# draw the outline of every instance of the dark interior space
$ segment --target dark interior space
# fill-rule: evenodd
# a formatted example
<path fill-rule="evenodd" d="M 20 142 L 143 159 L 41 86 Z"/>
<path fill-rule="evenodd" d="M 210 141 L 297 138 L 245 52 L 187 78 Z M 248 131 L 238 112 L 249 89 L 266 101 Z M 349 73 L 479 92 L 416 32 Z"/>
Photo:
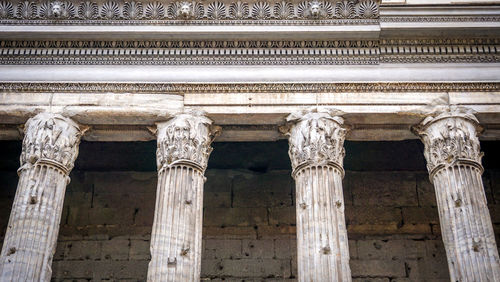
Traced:
<path fill-rule="evenodd" d="M 345 170 L 356 171 L 374 170 L 379 171 L 414 171 L 425 170 L 425 162 L 423 154 L 423 144 L 418 140 L 368 142 L 350 141 L 345 141 L 346 156 L 344 162 Z M 74 170 L 97 171 L 156 171 L 155 159 L 156 141 L 142 142 L 84 142 L 80 143 L 80 151 Z M 208 169 L 230 169 L 235 168 L 251 170 L 257 172 L 265 172 L 269 170 L 284 169 L 291 169 L 288 153 L 288 145 L 286 139 L 275 142 L 213 142 L 213 151 L 209 160 Z M 0 169 L 5 171 L 16 170 L 19 166 L 19 157 L 22 145 L 21 141 L 0 141 Z M 487 169 L 493 169 L 500 168 L 499 141 L 481 141 L 481 147 L 485 155 L 483 159 L 483 166 Z"/>

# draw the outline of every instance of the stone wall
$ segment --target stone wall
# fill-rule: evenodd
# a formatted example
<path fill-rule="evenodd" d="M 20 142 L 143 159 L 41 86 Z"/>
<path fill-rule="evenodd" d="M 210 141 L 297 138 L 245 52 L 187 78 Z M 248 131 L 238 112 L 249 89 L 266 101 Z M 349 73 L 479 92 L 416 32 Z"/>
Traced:
<path fill-rule="evenodd" d="M 204 203 L 204 249 L 202 265 L 202 276 L 204 280 L 219 281 L 294 281 L 297 276 L 296 260 L 294 186 L 289 170 L 272 170 L 264 173 L 225 169 L 221 170 L 207 170 Z M 344 189 L 352 273 L 356 281 L 449 281 L 444 249 L 439 233 L 439 223 L 433 188 L 427 179 L 426 172 L 348 172 L 344 180 Z M 53 265 L 53 276 L 55 281 L 85 281 L 92 280 L 145 281 L 149 256 L 149 242 L 155 202 L 156 172 L 90 172 L 74 171 L 72 175 L 72 181 L 67 190 L 58 245 Z M 0 242 L 5 231 L 17 181 L 16 173 L 0 172 Z M 485 172 L 485 186 L 496 233 L 500 235 L 500 171 Z"/>

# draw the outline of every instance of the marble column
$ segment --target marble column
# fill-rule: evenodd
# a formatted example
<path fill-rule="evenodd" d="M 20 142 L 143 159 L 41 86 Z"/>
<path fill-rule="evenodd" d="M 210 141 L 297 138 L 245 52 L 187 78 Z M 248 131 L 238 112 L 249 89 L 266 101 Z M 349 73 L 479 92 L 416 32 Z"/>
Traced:
<path fill-rule="evenodd" d="M 52 272 L 51 268 L 53 256 L 55 252 L 66 186 L 70 182 L 69 174 L 73 167 L 78 154 L 78 147 L 80 139 L 86 128 L 82 130 L 75 122 L 58 114 L 42 113 L 28 120 L 24 129 L 25 133 L 20 160 L 21 166 L 18 171 L 20 177 L 0 257 L 0 281 L 50 281 Z"/>
<path fill-rule="evenodd" d="M 343 119 L 339 116 L 339 112 L 335 110 L 313 108 L 287 117 L 287 126 L 281 128 L 289 138 L 289 155 L 292 163 L 293 175 L 296 185 L 296 194 L 298 269 L 298 281 L 351 281 L 351 275 L 349 263 L 349 253 L 347 233 L 345 222 L 342 180 L 344 175 L 343 160 L 345 153 L 343 145 L 347 129 L 343 125 Z"/>
<path fill-rule="evenodd" d="M 204 175 L 210 153 L 212 149 L 210 145 L 219 131 L 218 127 L 212 126 L 212 122 L 201 113 L 194 112 L 187 114 L 180 114 L 168 121 L 157 124 L 157 154 L 158 180 L 155 211 L 150 250 L 152 256 L 148 271 L 148 281 L 200 281 L 202 243 L 202 214 Z"/>
<path fill-rule="evenodd" d="M 500 270 L 499 257 L 481 176 L 483 172 L 481 161 L 480 143 L 477 136 L 480 130 L 478 120 L 468 109 L 457 107 L 450 107 L 429 116 L 412 129 L 420 136 L 425 146 L 424 152 L 431 181 L 434 185 L 437 200 L 442 236 L 446 251 L 451 281 L 469 282 L 488 281 L 500 281 Z"/>

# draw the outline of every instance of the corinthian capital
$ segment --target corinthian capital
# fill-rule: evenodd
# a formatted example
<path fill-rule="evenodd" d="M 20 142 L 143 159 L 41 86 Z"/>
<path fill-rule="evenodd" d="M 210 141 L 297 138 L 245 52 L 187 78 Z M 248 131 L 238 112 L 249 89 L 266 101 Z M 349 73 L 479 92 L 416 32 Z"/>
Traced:
<path fill-rule="evenodd" d="M 157 161 L 158 169 L 167 166 L 182 162 L 193 165 L 203 171 L 206 169 L 209 156 L 212 150 L 211 144 L 220 131 L 220 128 L 212 125 L 212 121 L 206 117 L 200 112 L 192 112 L 178 115 L 168 121 L 157 124 Z"/>
<path fill-rule="evenodd" d="M 290 114 L 286 119 L 287 125 L 282 128 L 282 132 L 289 137 L 289 154 L 294 171 L 309 165 L 321 165 L 332 164 L 338 167 L 342 170 L 345 151 L 343 145 L 347 131 L 343 126 L 343 118 L 339 116 L 341 112 L 334 109 L 316 108 L 312 108 L 296 113 Z"/>
<path fill-rule="evenodd" d="M 20 170 L 25 168 L 38 162 L 42 162 L 56 166 L 66 174 L 70 172 L 78 155 L 78 147 L 81 137 L 88 127 L 81 128 L 77 123 L 59 114 L 47 113 L 41 113 L 27 120 L 24 129 L 24 136 L 20 160 L 21 166 Z"/>
<path fill-rule="evenodd" d="M 478 135 L 482 130 L 477 119 L 471 110 L 463 107 L 451 106 L 440 111 L 433 113 L 423 120 L 420 124 L 413 127 L 412 129 L 421 139 L 425 146 L 424 154 L 427 161 L 427 167 L 432 177 L 434 171 L 440 167 L 453 165 L 459 162 L 466 162 L 474 164 L 481 167 L 481 160 L 482 156 Z"/>

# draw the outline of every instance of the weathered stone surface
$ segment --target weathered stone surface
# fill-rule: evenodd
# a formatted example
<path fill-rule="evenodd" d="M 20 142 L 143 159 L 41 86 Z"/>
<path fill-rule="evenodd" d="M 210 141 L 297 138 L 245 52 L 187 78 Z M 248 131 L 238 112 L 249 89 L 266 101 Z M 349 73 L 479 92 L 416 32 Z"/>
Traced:
<path fill-rule="evenodd" d="M 292 197 L 292 180 L 288 171 L 282 172 L 274 172 L 263 175 L 241 175 L 234 178 L 233 183 L 233 194 L 234 196 L 233 207 L 276 207 L 291 206 L 293 202 Z"/>
<path fill-rule="evenodd" d="M 204 215 L 204 224 L 207 226 L 217 226 L 221 227 L 230 226 L 245 226 L 266 225 L 268 224 L 267 213 L 267 208 L 206 208 Z"/>
<path fill-rule="evenodd" d="M 406 275 L 404 262 L 395 260 L 352 260 L 351 263 L 352 273 L 353 277 L 363 277 L 361 276 L 376 277 L 405 277 Z"/>
<path fill-rule="evenodd" d="M 425 146 L 424 152 L 430 177 L 435 186 L 437 202 L 443 239 L 447 253 L 451 281 L 500 281 L 500 260 L 490 215 L 488 210 L 482 177 L 483 168 L 481 164 L 482 155 L 478 137 L 481 129 L 478 121 L 470 109 L 453 106 L 438 108 L 413 129 L 421 138 Z"/>
<path fill-rule="evenodd" d="M 58 114 L 46 113 L 41 113 L 27 120 L 24 130 L 25 135 L 20 160 L 21 166 L 18 171 L 20 177 L 0 257 L 0 281 L 50 281 L 52 274 L 51 263 L 55 252 L 60 221 L 62 216 L 64 195 L 69 180 L 69 174 L 78 155 L 78 147 L 81 137 L 86 130 L 78 125 L 73 121 Z"/>
<path fill-rule="evenodd" d="M 355 206 L 418 206 L 418 201 L 416 190 L 415 175 L 411 173 L 378 172 L 373 172 L 369 173 L 363 172 L 353 173 L 350 175 L 349 184 L 353 197 Z"/>
<path fill-rule="evenodd" d="M 193 281 L 200 280 L 202 244 L 203 196 L 204 174 L 212 149 L 210 145 L 218 133 L 218 128 L 211 126 L 212 122 L 200 112 L 191 112 L 177 115 L 172 120 L 157 124 L 157 154 L 158 180 L 153 228 L 151 235 L 151 260 L 149 264 L 147 279 L 151 281 Z"/>
<path fill-rule="evenodd" d="M 262 239 L 258 240 L 243 240 L 242 244 L 243 248 L 242 250 L 244 258 L 257 258 L 255 259 L 271 258 L 275 257 L 274 240 L 270 239 Z"/>
<path fill-rule="evenodd" d="M 342 184 L 342 179 L 344 175 L 343 162 L 345 151 L 343 145 L 347 131 L 344 127 L 342 118 L 337 110 L 318 108 L 313 108 L 290 114 L 287 118 L 288 124 L 283 128 L 284 132 L 289 138 L 289 153 L 293 170 L 292 174 L 296 183 L 297 248 L 298 276 L 298 281 L 351 281 L 351 273 L 349 265 L 349 252 L 345 214 L 345 208 Z"/>

